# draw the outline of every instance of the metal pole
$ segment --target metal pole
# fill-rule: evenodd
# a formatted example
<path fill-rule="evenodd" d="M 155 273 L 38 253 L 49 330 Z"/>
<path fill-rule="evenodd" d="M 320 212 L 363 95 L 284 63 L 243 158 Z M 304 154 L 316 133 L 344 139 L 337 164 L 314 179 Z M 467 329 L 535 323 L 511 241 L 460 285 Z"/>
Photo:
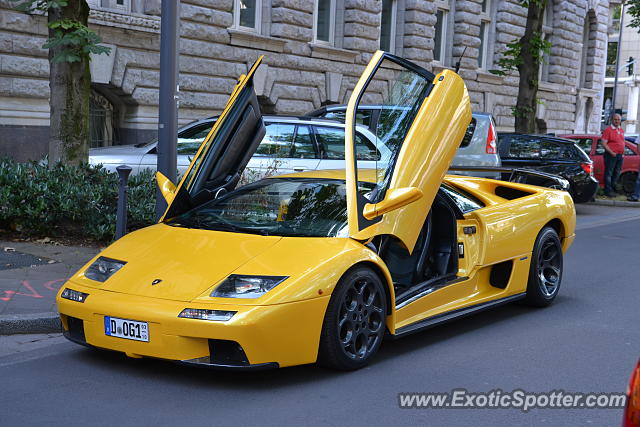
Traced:
<path fill-rule="evenodd" d="M 178 33 L 180 4 L 179 0 L 162 0 L 161 9 L 161 35 L 160 58 L 159 132 L 159 136 L 157 152 L 157 170 L 164 174 L 172 182 L 176 183 L 177 156 L 176 152 L 177 136 L 177 87 L 178 65 Z M 158 189 L 156 193 L 156 215 L 159 220 L 167 206 L 163 197 Z"/>
<path fill-rule="evenodd" d="M 611 117 L 616 110 L 615 101 L 616 103 L 617 88 L 618 82 L 619 70 L 621 47 L 622 35 L 624 27 L 624 12 L 625 4 L 623 0 L 621 7 L 620 27 L 618 41 L 615 69 L 614 81 L 612 97 L 612 111 L 607 119 L 607 124 L 611 124 Z"/>
<path fill-rule="evenodd" d="M 126 233 L 127 213 L 127 208 L 128 178 L 132 170 L 131 166 L 121 165 L 116 168 L 119 178 L 119 193 L 117 205 L 116 237 L 116 240 L 122 237 Z"/>

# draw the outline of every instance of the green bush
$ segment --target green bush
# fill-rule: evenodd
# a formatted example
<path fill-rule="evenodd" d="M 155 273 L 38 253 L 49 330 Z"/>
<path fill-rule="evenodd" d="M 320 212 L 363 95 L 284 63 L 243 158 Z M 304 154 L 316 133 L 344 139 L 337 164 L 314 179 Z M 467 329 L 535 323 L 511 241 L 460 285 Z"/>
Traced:
<path fill-rule="evenodd" d="M 96 167 L 88 165 L 75 166 L 59 164 L 50 170 L 47 166 L 35 162 L 29 163 L 18 163 L 10 159 L 0 159 L 0 228 L 31 236 L 44 235 L 53 237 L 72 234 L 101 241 L 109 241 L 114 239 L 118 191 L 118 174 L 108 172 L 100 166 Z M 129 178 L 127 231 L 153 224 L 155 215 L 155 181 L 152 172 L 146 171 Z"/>

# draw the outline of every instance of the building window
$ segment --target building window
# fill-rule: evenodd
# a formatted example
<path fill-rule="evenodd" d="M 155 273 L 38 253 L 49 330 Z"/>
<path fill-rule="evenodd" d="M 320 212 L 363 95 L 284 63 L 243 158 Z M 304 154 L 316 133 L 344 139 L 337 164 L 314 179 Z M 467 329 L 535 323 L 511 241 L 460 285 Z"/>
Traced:
<path fill-rule="evenodd" d="M 607 52 L 606 73 L 606 77 L 614 77 L 616 68 L 617 57 L 618 43 L 617 41 L 612 42 L 610 41 L 607 46 Z"/>
<path fill-rule="evenodd" d="M 480 41 L 478 61 L 478 67 L 482 69 L 486 69 L 487 55 L 488 29 L 488 22 L 484 21 L 481 21 L 480 26 Z"/>
<path fill-rule="evenodd" d="M 336 12 L 335 5 L 335 0 L 318 0 L 315 2 L 314 19 L 314 41 L 323 43 L 332 44 L 334 43 L 335 22 L 335 16 Z"/>
<path fill-rule="evenodd" d="M 90 148 L 104 147 L 113 145 L 114 140 L 115 118 L 116 116 L 113 104 L 104 96 L 93 90 L 90 95 L 89 116 L 89 132 L 90 136 L 89 140 Z"/>
<path fill-rule="evenodd" d="M 553 1 L 547 1 L 545 7 L 543 16 L 542 33 L 542 39 L 548 42 L 550 41 L 553 31 Z M 542 52 L 542 61 L 540 65 L 539 80 L 542 81 L 549 81 L 549 70 L 550 52 Z"/>
<path fill-rule="evenodd" d="M 598 26 L 595 12 L 592 8 L 588 12 L 585 18 L 585 25 L 583 31 L 583 35 L 582 54 L 580 72 L 578 76 L 578 87 L 593 88 L 594 70 L 595 65 L 593 61 L 589 61 L 589 58 L 595 57 L 597 42 L 597 26 Z"/>
<path fill-rule="evenodd" d="M 91 6 L 100 6 L 104 8 L 112 9 L 127 12 L 131 12 L 131 0 L 101 0 L 101 2 L 93 2 L 89 1 L 88 4 Z"/>
<path fill-rule="evenodd" d="M 258 32 L 260 32 L 261 16 L 261 0 L 234 0 L 234 25 L 236 28 Z"/>
<path fill-rule="evenodd" d="M 444 64 L 446 51 L 445 51 L 448 29 L 448 22 L 449 10 L 439 7 L 436 13 L 436 21 L 434 39 L 434 50 L 433 52 L 434 60 Z M 446 2 L 438 6 L 448 6 Z"/>
<path fill-rule="evenodd" d="M 491 23 L 490 8 L 491 10 L 491 0 L 483 0 L 481 6 L 482 4 L 480 19 L 481 17 L 479 37 L 480 42 L 478 54 L 478 68 L 483 69 L 488 69 L 489 49 L 489 31 Z"/>
<path fill-rule="evenodd" d="M 611 38 L 611 35 L 617 36 L 620 30 L 621 19 L 622 13 L 622 6 L 619 2 L 619 4 L 611 5 L 610 10 L 610 15 L 609 32 Z"/>
<path fill-rule="evenodd" d="M 389 52 L 395 52 L 396 25 L 397 7 L 397 0 L 382 0 L 381 30 L 380 37 L 380 49 Z"/>

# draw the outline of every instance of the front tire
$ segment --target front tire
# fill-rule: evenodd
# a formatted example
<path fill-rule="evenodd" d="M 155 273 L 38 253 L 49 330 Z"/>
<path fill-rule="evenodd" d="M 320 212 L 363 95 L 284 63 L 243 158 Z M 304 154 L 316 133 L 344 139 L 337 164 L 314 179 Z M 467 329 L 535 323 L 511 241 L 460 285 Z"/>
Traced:
<path fill-rule="evenodd" d="M 550 305 L 558 294 L 562 278 L 563 266 L 563 256 L 561 243 L 557 233 L 552 227 L 544 227 L 537 237 L 532 255 L 526 295 L 524 303 L 531 306 L 542 307 Z"/>
<path fill-rule="evenodd" d="M 353 370 L 361 368 L 368 364 L 380 347 L 385 330 L 385 323 L 387 302 L 383 285 L 381 280 L 377 274 L 369 268 L 362 266 L 349 270 L 340 280 L 331 297 L 324 319 L 319 348 L 318 363 L 326 367 L 341 370 Z"/>

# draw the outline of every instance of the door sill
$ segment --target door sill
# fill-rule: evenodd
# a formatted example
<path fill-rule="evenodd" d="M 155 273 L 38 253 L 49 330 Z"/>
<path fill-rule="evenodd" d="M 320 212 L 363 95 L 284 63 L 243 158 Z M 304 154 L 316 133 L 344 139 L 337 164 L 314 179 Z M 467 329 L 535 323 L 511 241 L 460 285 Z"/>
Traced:
<path fill-rule="evenodd" d="M 446 322 L 464 317 L 487 309 L 492 308 L 509 303 L 522 299 L 526 296 L 526 292 L 491 301 L 470 306 L 454 310 L 423 319 L 408 325 L 398 328 L 392 338 L 398 338 L 412 334 Z"/>

